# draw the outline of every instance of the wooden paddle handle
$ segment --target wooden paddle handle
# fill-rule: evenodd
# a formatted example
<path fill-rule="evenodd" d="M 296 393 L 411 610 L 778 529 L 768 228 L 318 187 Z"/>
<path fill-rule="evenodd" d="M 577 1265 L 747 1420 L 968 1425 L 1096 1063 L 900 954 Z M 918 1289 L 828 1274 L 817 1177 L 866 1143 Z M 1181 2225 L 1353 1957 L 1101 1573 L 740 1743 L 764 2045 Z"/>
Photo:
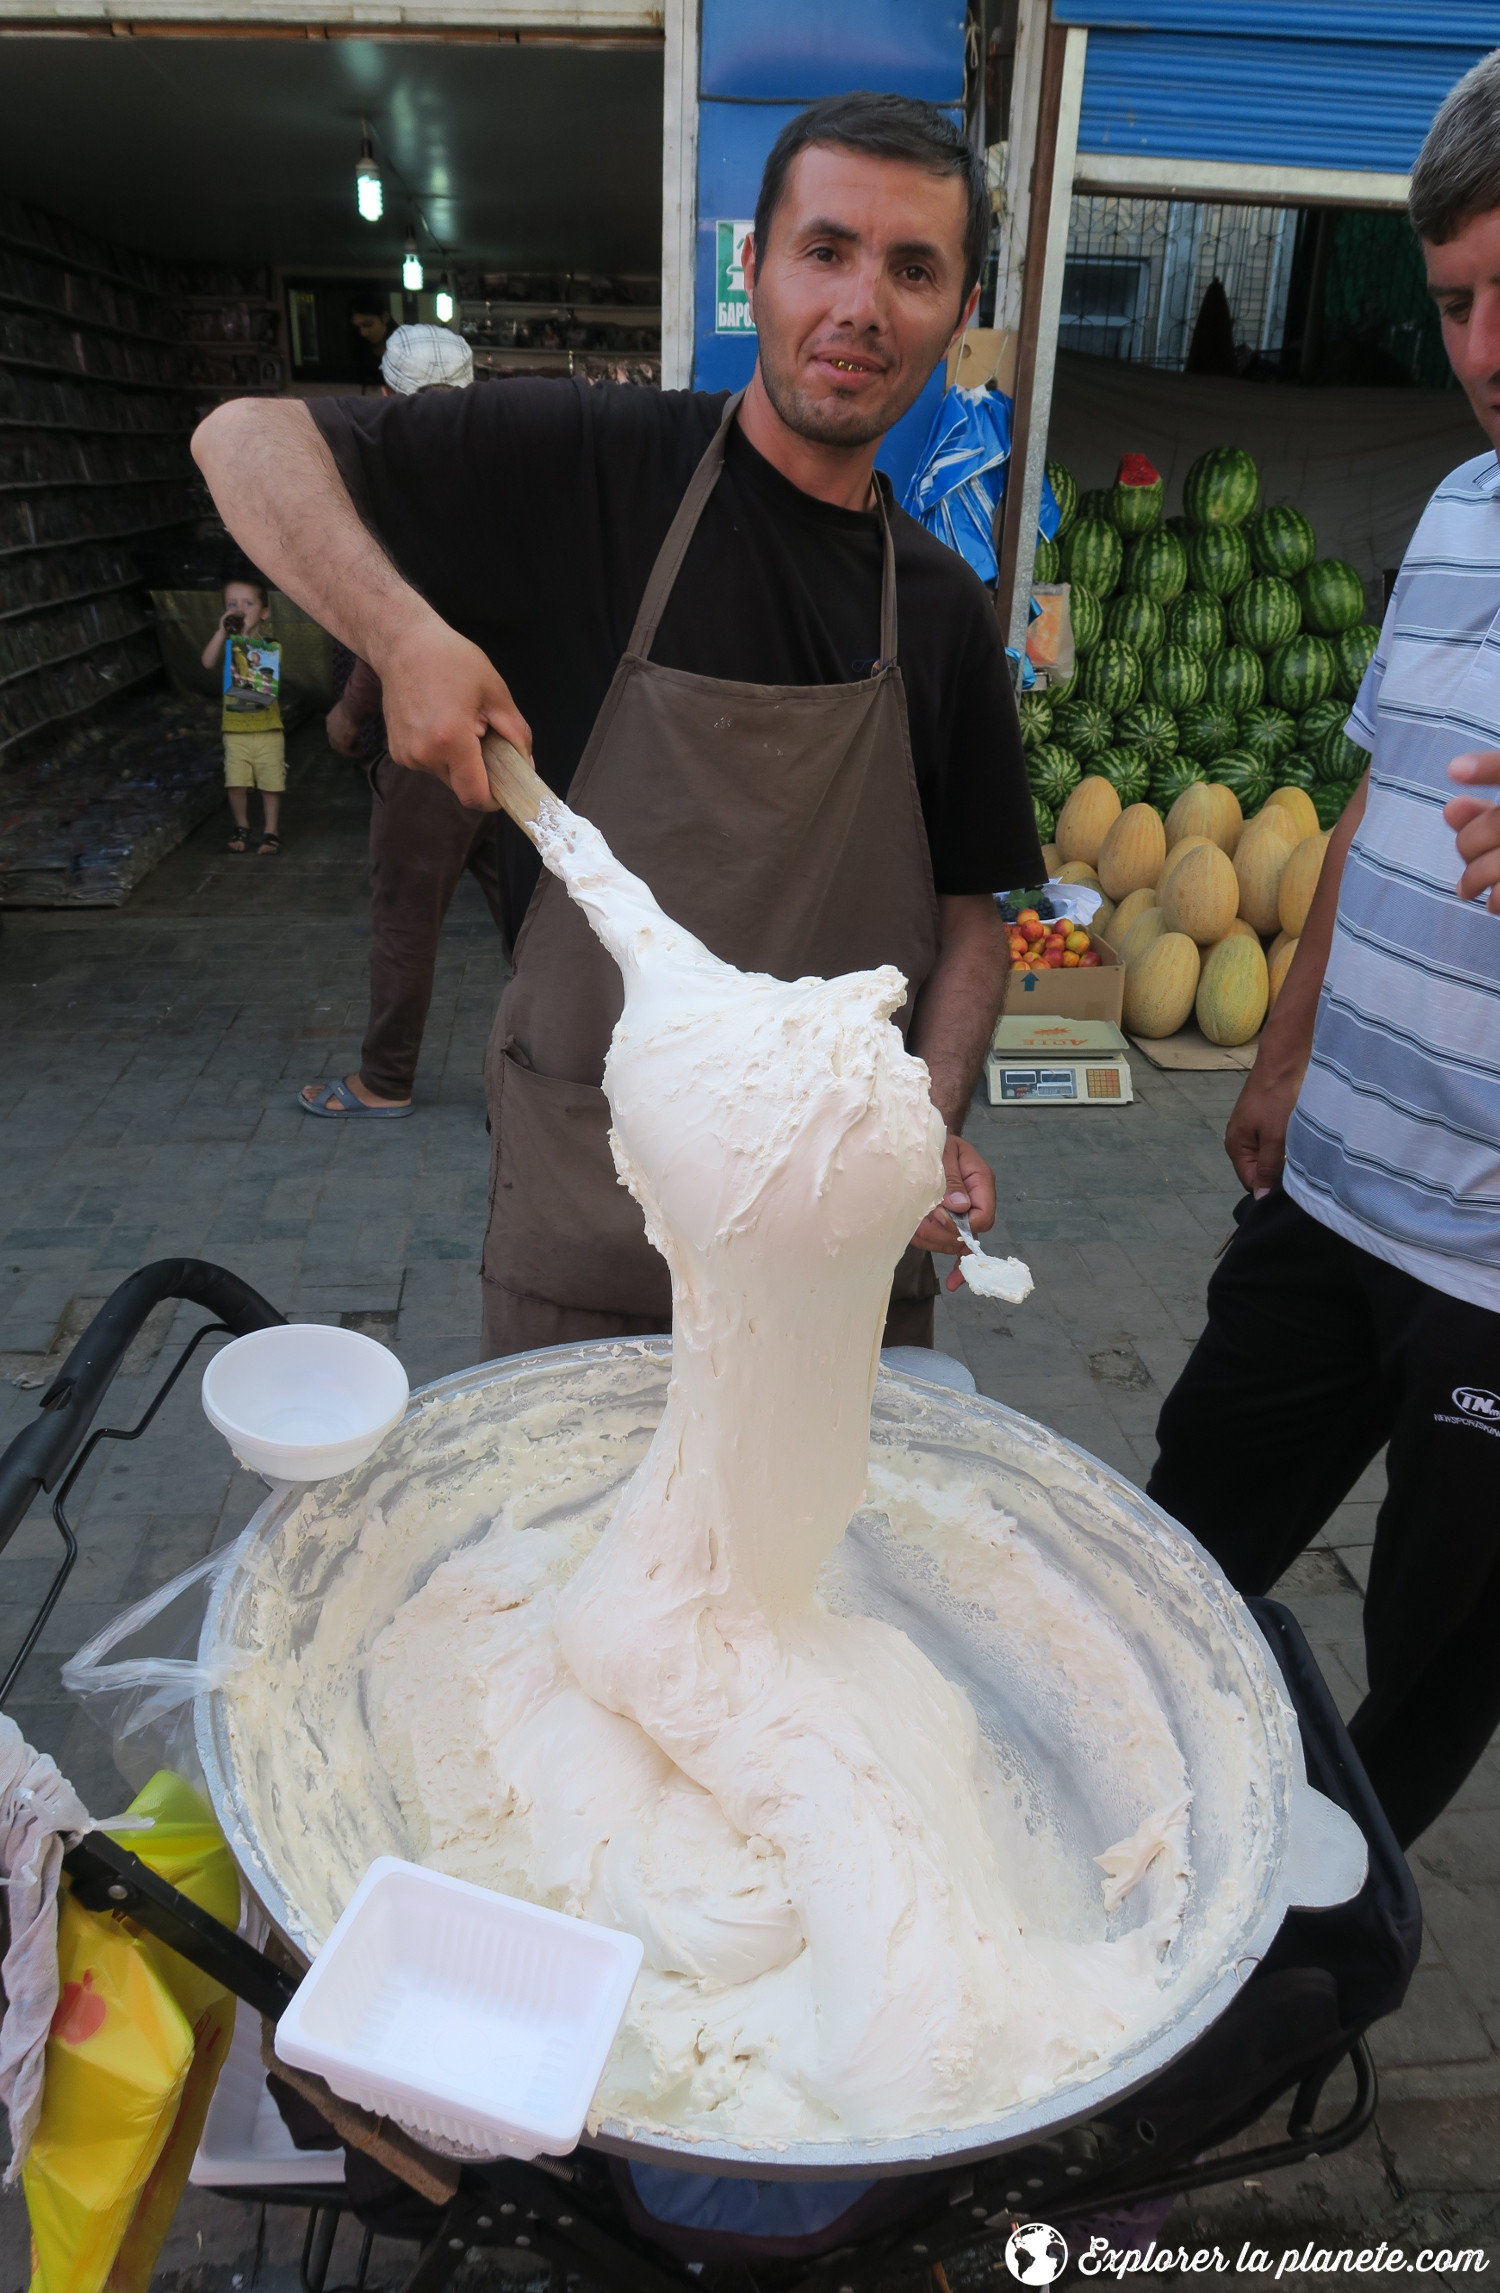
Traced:
<path fill-rule="evenodd" d="M 513 744 L 493 730 L 482 736 L 481 749 L 491 792 L 498 803 L 523 829 L 530 833 L 544 802 L 551 797 L 551 792 L 537 774 L 531 761 Z"/>

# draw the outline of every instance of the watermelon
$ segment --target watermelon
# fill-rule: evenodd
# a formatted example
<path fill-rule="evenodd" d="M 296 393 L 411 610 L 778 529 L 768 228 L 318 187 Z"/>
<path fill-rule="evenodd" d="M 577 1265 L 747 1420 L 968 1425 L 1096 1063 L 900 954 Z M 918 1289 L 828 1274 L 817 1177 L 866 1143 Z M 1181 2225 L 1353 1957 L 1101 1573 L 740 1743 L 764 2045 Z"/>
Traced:
<path fill-rule="evenodd" d="M 1188 578 L 1193 587 L 1222 597 L 1229 595 L 1241 587 L 1250 576 L 1251 566 L 1250 549 L 1243 533 L 1236 527 L 1222 527 L 1191 535 L 1186 545 Z"/>
<path fill-rule="evenodd" d="M 1195 529 L 1189 519 L 1180 513 L 1163 520 L 1165 527 L 1177 535 L 1186 544 L 1187 539 Z"/>
<path fill-rule="evenodd" d="M 1109 711 L 1084 698 L 1074 696 L 1055 708 L 1053 714 L 1053 733 L 1087 767 L 1092 759 L 1114 744 L 1113 719 Z"/>
<path fill-rule="evenodd" d="M 1208 770 L 1208 780 L 1230 788 L 1239 800 L 1242 812 L 1247 818 L 1262 807 L 1272 793 L 1275 782 L 1272 766 L 1242 749 L 1232 749 L 1214 759 Z"/>
<path fill-rule="evenodd" d="M 1317 777 L 1311 760 L 1302 752 L 1292 752 L 1281 759 L 1275 769 L 1276 784 L 1277 788 L 1298 787 L 1311 794 Z"/>
<path fill-rule="evenodd" d="M 1304 632 L 1278 646 L 1267 661 L 1265 686 L 1272 702 L 1300 716 L 1307 708 L 1330 695 L 1335 675 L 1332 650 L 1323 638 Z"/>
<path fill-rule="evenodd" d="M 1331 640 L 1335 661 L 1335 692 L 1352 701 L 1355 697 L 1378 647 L 1379 631 L 1367 623 L 1360 623 L 1342 631 Z"/>
<path fill-rule="evenodd" d="M 1295 635 L 1301 625 L 1301 611 L 1296 592 L 1285 581 L 1273 576 L 1259 576 L 1249 581 L 1233 598 L 1229 611 L 1230 627 L 1236 641 L 1262 653 L 1269 653 Z"/>
<path fill-rule="evenodd" d="M 1318 560 L 1299 575 L 1295 584 L 1306 628 L 1329 637 L 1362 623 L 1364 612 L 1364 586 L 1356 569 L 1346 561 L 1336 558 Z"/>
<path fill-rule="evenodd" d="M 1178 713 L 1179 751 L 1196 762 L 1206 764 L 1237 746 L 1238 719 L 1232 712 L 1214 703 L 1194 704 Z"/>
<path fill-rule="evenodd" d="M 1187 576 L 1186 554 L 1181 541 L 1162 527 L 1133 540 L 1125 556 L 1122 585 L 1125 590 L 1145 595 L 1163 607 L 1175 599 L 1185 587 Z"/>
<path fill-rule="evenodd" d="M 1347 702 L 1330 696 L 1312 704 L 1299 718 L 1297 747 L 1315 760 L 1320 753 L 1324 742 L 1332 736 L 1341 739 L 1349 711 Z"/>
<path fill-rule="evenodd" d="M 1207 669 L 1202 659 L 1182 645 L 1168 643 L 1146 663 L 1144 684 L 1147 697 L 1175 712 L 1203 698 L 1207 683 Z"/>
<path fill-rule="evenodd" d="M 1209 450 L 1193 463 L 1183 484 L 1183 506 L 1190 523 L 1199 531 L 1242 524 L 1255 508 L 1259 492 L 1259 475 L 1252 457 L 1242 449 L 1230 447 Z"/>
<path fill-rule="evenodd" d="M 1060 550 L 1057 542 L 1040 535 L 1036 540 L 1032 579 L 1034 585 L 1056 583 L 1060 569 Z"/>
<path fill-rule="evenodd" d="M 1050 693 L 1038 687 L 1017 695 L 1017 706 L 1023 746 L 1030 748 L 1048 740 L 1051 734 L 1054 705 Z"/>
<path fill-rule="evenodd" d="M 1241 718 L 1238 745 L 1277 768 L 1297 747 L 1298 728 L 1291 715 L 1277 706 L 1260 706 L 1249 709 Z"/>
<path fill-rule="evenodd" d="M 1105 637 L 1088 657 L 1082 681 L 1085 697 L 1116 715 L 1130 707 L 1140 694 L 1142 682 L 1142 668 L 1139 656 L 1133 647 L 1118 639 Z"/>
<path fill-rule="evenodd" d="M 1217 656 L 1209 666 L 1207 677 L 1207 699 L 1238 717 L 1261 702 L 1264 685 L 1264 672 L 1259 657 L 1246 646 L 1231 646 Z"/>
<path fill-rule="evenodd" d="M 1108 604 L 1105 615 L 1105 631 L 1108 636 L 1118 638 L 1132 645 L 1144 663 L 1161 648 L 1165 635 L 1165 616 L 1161 606 L 1145 595 L 1127 591 L 1119 594 Z"/>
<path fill-rule="evenodd" d="M 1077 685 L 1078 667 L 1076 662 L 1065 678 L 1049 671 L 1046 691 L 1055 711 L 1057 706 L 1071 697 Z"/>
<path fill-rule="evenodd" d="M 1034 796 L 1056 813 L 1082 777 L 1080 765 L 1069 750 L 1057 743 L 1044 743 L 1032 750 L 1026 758 L 1027 779 Z"/>
<path fill-rule="evenodd" d="M 1167 610 L 1167 639 L 1169 644 L 1181 646 L 1205 660 L 1211 660 L 1224 646 L 1226 637 L 1223 610 L 1218 599 L 1209 593 L 1190 588 L 1172 603 Z"/>
<path fill-rule="evenodd" d="M 1315 808 L 1321 829 L 1330 829 L 1335 826 L 1357 789 L 1358 781 L 1342 782 L 1319 782 L 1309 791 Z"/>
<path fill-rule="evenodd" d="M 1119 579 L 1124 555 L 1123 543 L 1114 528 L 1101 520 L 1080 514 L 1061 542 L 1061 565 L 1065 579 L 1102 599 L 1113 591 Z"/>
<path fill-rule="evenodd" d="M 1163 763 L 1153 774 L 1149 786 L 1149 800 L 1165 814 L 1187 787 L 1207 780 L 1207 771 L 1202 764 L 1184 757 L 1180 752 Z"/>
<path fill-rule="evenodd" d="M 1145 759 L 1134 749 L 1122 747 L 1105 751 L 1095 762 L 1092 768 L 1095 774 L 1109 781 L 1119 796 L 1122 809 L 1146 799 L 1149 782 L 1149 769 Z"/>
<path fill-rule="evenodd" d="M 1360 744 L 1348 738 L 1341 727 L 1324 735 L 1314 748 L 1304 744 L 1303 751 L 1313 764 L 1316 779 L 1321 782 L 1357 781 L 1362 775 L 1369 761 L 1369 754 Z"/>
<path fill-rule="evenodd" d="M 1121 746 L 1139 754 L 1152 772 L 1177 751 L 1179 740 L 1178 728 L 1174 712 L 1160 704 L 1148 700 L 1139 702 L 1121 715 L 1116 728 L 1117 738 Z"/>
<path fill-rule="evenodd" d="M 1080 519 L 1091 519 L 1108 524 L 1113 523 L 1113 487 L 1089 489 L 1079 497 L 1076 515 Z"/>
<path fill-rule="evenodd" d="M 1152 529 L 1160 519 L 1163 496 L 1163 483 L 1160 475 L 1144 455 L 1127 453 L 1120 463 L 1112 495 L 1112 521 L 1121 534 L 1138 536 Z"/>
<path fill-rule="evenodd" d="M 1316 540 L 1312 526 L 1302 513 L 1290 505 L 1278 504 L 1263 510 L 1250 520 L 1245 529 L 1256 572 L 1290 581 L 1312 563 L 1316 553 Z"/>
<path fill-rule="evenodd" d="M 1044 804 L 1041 799 L 1033 795 L 1033 808 L 1039 843 L 1044 845 L 1052 841 L 1055 830 L 1055 817 L 1053 811 Z"/>
<path fill-rule="evenodd" d="M 1085 587 L 1075 585 L 1070 589 L 1069 614 L 1076 656 L 1083 657 L 1096 646 L 1103 632 L 1103 609 L 1097 597 Z"/>
<path fill-rule="evenodd" d="M 1077 514 L 1079 497 L 1077 483 L 1069 470 L 1060 463 L 1048 461 L 1045 466 L 1045 476 L 1059 509 L 1060 519 L 1057 531 L 1059 537 L 1066 532 Z"/>

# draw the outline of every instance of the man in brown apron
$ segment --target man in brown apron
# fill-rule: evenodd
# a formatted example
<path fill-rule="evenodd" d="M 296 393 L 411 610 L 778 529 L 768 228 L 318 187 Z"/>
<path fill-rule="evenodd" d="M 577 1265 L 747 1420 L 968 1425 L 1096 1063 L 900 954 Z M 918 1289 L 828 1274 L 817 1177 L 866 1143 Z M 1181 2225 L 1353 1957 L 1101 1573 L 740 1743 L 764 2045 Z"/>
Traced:
<path fill-rule="evenodd" d="M 230 404 L 209 418 L 194 444 L 229 527 L 276 580 L 381 673 L 392 756 L 443 778 L 465 804 L 489 805 L 477 741 L 488 724 L 522 745 L 672 914 L 724 960 L 787 978 L 894 963 L 910 983 L 899 1022 L 931 1070 L 933 1095 L 949 1126 L 947 1206 L 990 1226 L 994 1181 L 960 1131 L 1003 986 L 1005 945 L 992 894 L 1041 873 L 1010 682 L 990 601 L 963 562 L 895 509 L 873 457 L 973 309 L 990 219 L 981 170 L 946 115 L 905 98 L 860 96 L 814 104 L 785 129 L 768 162 L 744 269 L 758 324 L 758 367 L 737 398 L 512 381 L 437 400 Z M 533 891 L 486 1060 L 493 1156 L 483 1269 L 487 1352 L 667 1329 L 668 1274 L 611 1164 L 601 1074 L 622 991 L 615 967 L 552 878 Z M 931 1343 L 934 1250 L 958 1251 L 956 1229 L 941 1210 L 926 1220 L 896 1272 L 886 1342 Z"/>

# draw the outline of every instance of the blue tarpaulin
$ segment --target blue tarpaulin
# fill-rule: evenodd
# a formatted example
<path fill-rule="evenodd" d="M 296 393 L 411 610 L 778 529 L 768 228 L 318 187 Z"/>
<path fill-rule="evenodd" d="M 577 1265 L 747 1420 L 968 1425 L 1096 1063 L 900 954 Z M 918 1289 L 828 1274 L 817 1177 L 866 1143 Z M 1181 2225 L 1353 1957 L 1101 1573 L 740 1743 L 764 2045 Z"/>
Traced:
<path fill-rule="evenodd" d="M 1001 392 L 982 388 L 951 388 L 942 399 L 902 505 L 910 515 L 962 557 L 988 586 L 999 577 L 994 537 L 995 512 L 1004 497 L 1011 442 L 1012 400 Z M 1038 532 L 1048 540 L 1057 532 L 1060 510 L 1044 477 Z"/>

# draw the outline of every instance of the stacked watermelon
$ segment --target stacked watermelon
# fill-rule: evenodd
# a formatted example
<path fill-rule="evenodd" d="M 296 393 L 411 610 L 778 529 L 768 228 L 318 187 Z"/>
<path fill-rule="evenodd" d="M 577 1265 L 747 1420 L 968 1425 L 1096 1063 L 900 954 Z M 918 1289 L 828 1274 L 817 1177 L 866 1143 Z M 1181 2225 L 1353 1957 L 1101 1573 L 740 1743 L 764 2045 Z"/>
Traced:
<path fill-rule="evenodd" d="M 1191 781 L 1213 779 L 1232 788 L 1249 816 L 1281 785 L 1306 788 L 1325 827 L 1339 817 L 1368 761 L 1342 729 L 1376 645 L 1378 632 L 1364 621 L 1364 587 L 1355 568 L 1338 558 L 1319 559 L 1313 527 L 1291 504 L 1259 508 L 1260 476 L 1248 452 L 1225 446 L 1201 455 L 1186 475 L 1182 515 L 1163 519 L 1163 481 L 1143 454 L 1125 455 L 1115 485 L 1083 494 L 1061 464 L 1046 467 L 1063 519 L 1035 578 L 1067 581 L 1077 666 L 1067 684 L 1021 697 L 1029 779 L 1044 840 L 1068 793 L 1087 772 L 1110 778 L 1125 804 L 1147 799 L 1164 812 Z"/>

